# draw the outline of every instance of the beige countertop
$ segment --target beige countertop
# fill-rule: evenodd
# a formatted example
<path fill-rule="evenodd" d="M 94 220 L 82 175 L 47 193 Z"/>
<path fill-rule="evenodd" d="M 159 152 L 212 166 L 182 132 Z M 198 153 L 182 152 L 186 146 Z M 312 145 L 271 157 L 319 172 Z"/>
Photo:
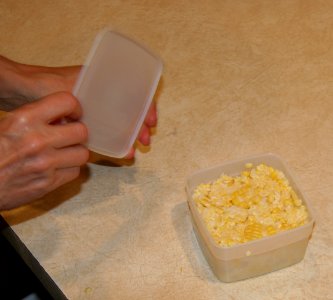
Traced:
<path fill-rule="evenodd" d="M 3 214 L 16 233 L 63 292 L 70 299 L 329 299 L 333 299 L 333 189 L 333 1 L 218 1 L 148 1 L 72 1 L 15 1 L 3 0 L 0 4 L 0 54 L 25 63 L 57 66 L 83 63 L 97 32 L 106 26 L 113 28 L 138 40 L 160 55 L 164 62 L 164 72 L 155 98 L 159 112 L 159 122 L 154 132 L 151 148 L 139 148 L 135 161 L 121 166 L 106 158 L 94 155 L 78 180 L 70 183 L 31 205 Z M 316 219 L 316 225 L 303 261 L 288 268 L 259 277 L 235 283 L 221 283 L 214 277 L 201 252 L 193 233 L 185 192 L 186 178 L 195 170 L 264 152 L 272 152 L 281 156 L 295 174 L 301 186 L 312 203 Z"/>

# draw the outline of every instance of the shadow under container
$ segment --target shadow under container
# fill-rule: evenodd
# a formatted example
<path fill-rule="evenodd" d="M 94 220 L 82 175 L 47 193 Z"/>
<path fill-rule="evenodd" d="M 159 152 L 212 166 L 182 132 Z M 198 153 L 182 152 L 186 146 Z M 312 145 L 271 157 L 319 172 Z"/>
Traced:
<path fill-rule="evenodd" d="M 189 207 L 191 213 L 193 228 L 199 244 L 206 259 L 212 270 L 218 279 L 224 282 L 232 282 L 249 278 L 261 275 L 290 266 L 299 262 L 304 258 L 309 239 L 313 230 L 314 222 L 313 214 L 308 200 L 299 188 L 290 172 L 279 156 L 269 153 L 252 157 L 237 161 L 230 162 L 214 167 L 196 172 L 188 178 L 186 187 Z M 215 242 L 207 228 L 200 214 L 192 197 L 194 190 L 199 184 L 211 182 L 215 180 L 223 174 L 231 176 L 238 176 L 244 169 L 245 163 L 251 163 L 255 166 L 263 163 L 276 169 L 283 172 L 288 180 L 290 185 L 306 207 L 308 212 L 308 222 L 300 227 L 278 233 L 274 235 L 245 243 L 229 247 L 221 247 Z"/>

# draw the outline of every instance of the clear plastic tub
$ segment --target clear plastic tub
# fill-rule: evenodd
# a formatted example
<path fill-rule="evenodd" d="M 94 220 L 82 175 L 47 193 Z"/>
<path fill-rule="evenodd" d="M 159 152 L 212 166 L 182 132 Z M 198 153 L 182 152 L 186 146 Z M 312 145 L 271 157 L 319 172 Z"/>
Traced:
<path fill-rule="evenodd" d="M 197 239 L 206 259 L 217 278 L 224 282 L 231 282 L 246 279 L 284 268 L 299 262 L 304 258 L 309 239 L 313 230 L 314 222 L 313 213 L 309 201 L 299 188 L 289 170 L 278 156 L 270 153 L 251 157 L 237 161 L 229 162 L 222 165 L 196 172 L 188 178 L 186 188 L 193 226 Z M 232 176 L 237 176 L 243 171 L 245 163 L 251 163 L 255 165 L 262 163 L 269 165 L 283 172 L 289 181 L 291 186 L 306 206 L 309 214 L 309 222 L 302 226 L 267 237 L 242 244 L 229 247 L 221 247 L 212 238 L 202 219 L 192 198 L 193 191 L 199 184 L 210 182 L 217 179 L 223 173 Z"/>
<path fill-rule="evenodd" d="M 117 158 L 125 157 L 134 143 L 151 103 L 161 75 L 163 66 L 161 59 L 142 45 L 119 33 L 105 29 L 98 35 L 93 45 L 84 67 L 74 88 L 73 93 L 79 100 L 83 109 L 82 121 L 87 126 L 89 133 L 89 138 L 87 145 L 89 149 L 101 154 Z"/>

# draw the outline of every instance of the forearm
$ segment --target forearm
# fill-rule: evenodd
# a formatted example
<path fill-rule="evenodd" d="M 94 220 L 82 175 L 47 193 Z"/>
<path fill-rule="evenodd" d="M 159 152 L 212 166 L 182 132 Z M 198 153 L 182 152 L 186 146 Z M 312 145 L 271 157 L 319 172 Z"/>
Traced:
<path fill-rule="evenodd" d="M 24 95 L 24 91 L 29 84 L 29 77 L 25 73 L 25 69 L 24 65 L 19 64 L 4 57 L 0 55 L 0 109 L 5 110 L 10 110 L 15 107 L 25 103 L 29 101 L 27 97 Z"/>
<path fill-rule="evenodd" d="M 4 110 L 8 111 L 52 93 L 60 91 L 71 91 L 80 70 L 80 66 L 62 67 L 49 67 L 29 65 L 21 64 L 10 60 L 0 55 L 0 110 Z"/>

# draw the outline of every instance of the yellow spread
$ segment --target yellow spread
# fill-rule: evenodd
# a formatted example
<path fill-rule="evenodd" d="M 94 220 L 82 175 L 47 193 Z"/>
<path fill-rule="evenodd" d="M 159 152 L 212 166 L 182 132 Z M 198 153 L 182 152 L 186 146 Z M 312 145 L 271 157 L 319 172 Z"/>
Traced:
<path fill-rule="evenodd" d="M 200 184 L 195 190 L 193 194 L 193 199 L 208 229 L 216 243 L 223 247 L 227 247 L 258 239 L 300 226 L 308 222 L 308 212 L 301 200 L 289 184 L 288 180 L 282 172 L 264 164 L 261 164 L 255 167 L 249 163 L 245 165 L 245 170 L 238 176 L 233 177 L 225 175 L 221 175 L 216 181 L 205 184 Z"/>

